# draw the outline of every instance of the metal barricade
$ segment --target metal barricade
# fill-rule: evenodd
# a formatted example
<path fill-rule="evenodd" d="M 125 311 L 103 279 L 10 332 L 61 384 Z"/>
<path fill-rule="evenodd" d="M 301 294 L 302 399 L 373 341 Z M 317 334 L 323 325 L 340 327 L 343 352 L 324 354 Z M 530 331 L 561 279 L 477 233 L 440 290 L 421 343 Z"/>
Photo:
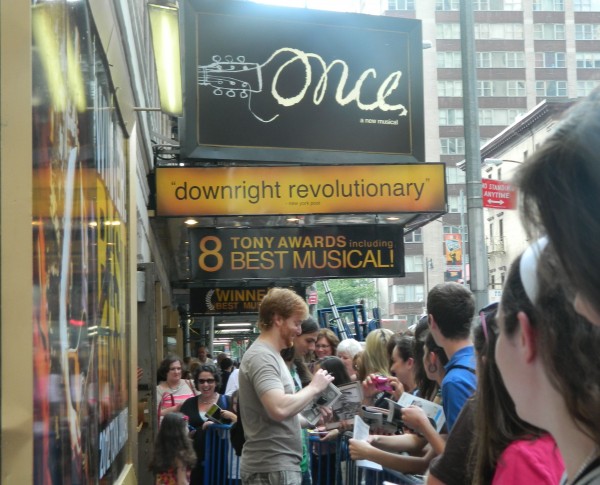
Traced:
<path fill-rule="evenodd" d="M 400 485 L 415 485 L 424 483 L 421 477 L 403 474 L 392 470 L 384 469 L 380 471 L 358 467 L 350 457 L 348 442 L 350 435 L 344 434 L 335 440 L 321 442 L 318 436 L 309 436 L 309 446 L 312 480 L 312 485 L 381 485 L 385 482 Z M 205 436 L 204 483 L 212 485 L 237 485 L 241 484 L 239 472 L 239 459 L 231 445 L 229 434 L 231 426 L 213 424 L 206 429 Z"/>
<path fill-rule="evenodd" d="M 241 484 L 239 472 L 239 458 L 235 453 L 230 441 L 230 433 L 231 425 L 227 425 L 213 424 L 205 429 L 205 443 L 204 474 L 203 483 L 213 485 L 237 485 Z"/>
<path fill-rule="evenodd" d="M 344 434 L 340 439 L 340 443 L 339 448 L 340 468 L 342 468 L 342 474 L 345 478 L 343 485 L 381 485 L 385 482 L 400 485 L 415 485 L 424 483 L 422 477 L 404 474 L 396 471 L 387 469 L 377 470 L 359 467 L 351 458 L 349 454 L 348 440 L 351 436 Z"/>

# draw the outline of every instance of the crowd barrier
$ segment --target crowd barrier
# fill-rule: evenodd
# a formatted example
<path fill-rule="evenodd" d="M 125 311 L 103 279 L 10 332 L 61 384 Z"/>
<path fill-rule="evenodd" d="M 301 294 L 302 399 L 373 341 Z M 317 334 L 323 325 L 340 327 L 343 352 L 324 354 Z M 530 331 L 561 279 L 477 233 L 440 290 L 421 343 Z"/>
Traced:
<path fill-rule="evenodd" d="M 239 472 L 239 458 L 235 453 L 230 441 L 230 433 L 231 425 L 226 425 L 214 424 L 206 428 L 205 436 L 204 485 L 237 485 L 241 484 Z"/>
<path fill-rule="evenodd" d="M 415 485 L 424 483 L 422 477 L 404 474 L 390 469 L 376 470 L 360 467 L 350 458 L 348 444 L 350 434 L 343 434 L 334 442 L 321 442 L 318 436 L 310 436 L 312 481 L 313 485 L 380 485 L 386 482 L 399 485 Z"/>
<path fill-rule="evenodd" d="M 415 485 L 423 483 L 422 477 L 407 475 L 391 470 L 386 469 L 379 471 L 358 467 L 350 457 L 348 449 L 348 435 L 344 434 L 335 441 L 321 442 L 318 436 L 311 436 L 309 440 L 310 462 L 313 485 L 381 485 L 385 482 L 401 485 Z M 217 485 L 239 485 L 241 482 L 239 478 L 239 460 L 230 442 L 230 425 L 219 425 L 215 424 L 208 427 L 205 433 L 205 439 L 204 484 Z"/>

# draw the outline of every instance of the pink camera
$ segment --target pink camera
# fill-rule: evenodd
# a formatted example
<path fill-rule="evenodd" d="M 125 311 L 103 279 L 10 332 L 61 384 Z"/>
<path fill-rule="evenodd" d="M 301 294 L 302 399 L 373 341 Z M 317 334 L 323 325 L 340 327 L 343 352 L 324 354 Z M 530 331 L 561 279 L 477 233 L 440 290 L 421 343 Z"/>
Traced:
<path fill-rule="evenodd" d="M 380 391 L 382 391 L 393 392 L 393 388 L 389 383 L 389 379 L 384 376 L 378 375 L 371 378 L 374 383 L 376 389 Z"/>

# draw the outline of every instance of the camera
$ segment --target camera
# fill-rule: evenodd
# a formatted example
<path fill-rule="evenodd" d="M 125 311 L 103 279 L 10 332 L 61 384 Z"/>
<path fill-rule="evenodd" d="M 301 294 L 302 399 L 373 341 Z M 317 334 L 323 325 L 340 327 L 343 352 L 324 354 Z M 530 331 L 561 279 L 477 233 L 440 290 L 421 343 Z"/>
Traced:
<path fill-rule="evenodd" d="M 372 378 L 373 381 L 376 389 L 379 391 L 382 391 L 393 392 L 393 387 L 389 384 L 389 380 L 386 376 L 377 375 Z"/>

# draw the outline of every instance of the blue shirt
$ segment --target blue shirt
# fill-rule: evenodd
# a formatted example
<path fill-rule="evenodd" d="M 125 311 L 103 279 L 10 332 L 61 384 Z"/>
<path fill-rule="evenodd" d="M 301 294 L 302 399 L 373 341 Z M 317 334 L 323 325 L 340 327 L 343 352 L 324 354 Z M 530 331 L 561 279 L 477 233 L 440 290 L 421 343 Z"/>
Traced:
<path fill-rule="evenodd" d="M 471 345 L 456 352 L 445 366 L 446 374 L 442 382 L 442 393 L 443 405 L 448 431 L 451 430 L 458 415 L 469 397 L 474 393 L 477 383 L 477 379 L 475 373 L 468 369 L 475 370 L 475 360 L 474 347 Z M 456 367 L 454 366 L 463 366 L 469 368 Z"/>

